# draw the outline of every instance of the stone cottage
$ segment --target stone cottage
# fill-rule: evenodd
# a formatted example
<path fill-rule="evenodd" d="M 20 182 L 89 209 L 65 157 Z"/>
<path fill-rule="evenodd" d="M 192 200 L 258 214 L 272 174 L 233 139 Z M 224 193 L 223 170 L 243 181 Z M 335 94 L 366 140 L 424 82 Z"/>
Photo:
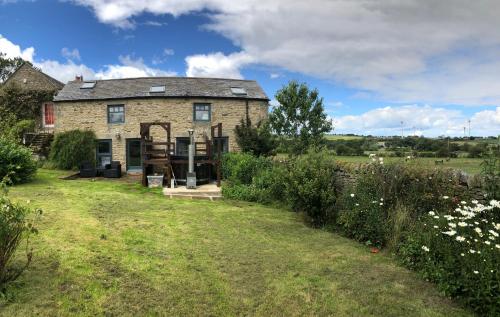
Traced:
<path fill-rule="evenodd" d="M 64 84 L 44 73 L 40 70 L 36 68 L 29 62 L 25 62 L 13 72 L 3 84 L 4 87 L 11 85 L 15 85 L 21 88 L 21 89 L 33 91 L 34 90 L 52 92 L 54 94 L 58 91 L 63 88 Z M 39 131 L 52 132 L 54 125 L 55 118 L 54 111 L 54 105 L 52 100 L 45 100 L 40 105 L 41 109 L 40 114 L 41 114 L 40 118 L 35 118 L 37 125 L 37 130 Z"/>
<path fill-rule="evenodd" d="M 55 117 L 54 132 L 60 132 L 75 129 L 89 129 L 94 131 L 98 139 L 97 154 L 97 162 L 99 167 L 115 160 L 122 162 L 122 167 L 128 171 L 140 171 L 141 164 L 140 124 L 147 122 L 170 122 L 172 142 L 175 142 L 176 155 L 186 155 L 189 138 L 188 130 L 193 129 L 196 141 L 203 141 L 210 135 L 211 127 L 222 122 L 222 136 L 218 139 L 224 151 L 239 151 L 235 138 L 234 129 L 247 116 L 254 124 L 267 117 L 269 99 L 256 81 L 212 78 L 162 77 L 137 78 L 85 81 L 81 78 L 67 83 L 54 99 L 55 109 Z M 159 128 L 150 132 L 153 138 L 161 139 L 166 132 Z"/>

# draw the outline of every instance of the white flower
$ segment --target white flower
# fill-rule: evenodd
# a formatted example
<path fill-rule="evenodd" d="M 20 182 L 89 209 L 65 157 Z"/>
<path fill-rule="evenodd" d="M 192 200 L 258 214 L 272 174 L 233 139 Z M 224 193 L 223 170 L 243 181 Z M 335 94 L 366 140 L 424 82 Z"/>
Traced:
<path fill-rule="evenodd" d="M 450 197 L 448 196 L 443 196 L 443 199 L 448 199 Z"/>
<path fill-rule="evenodd" d="M 457 241 L 461 242 L 465 241 L 465 238 L 461 236 L 457 236 L 456 239 Z"/>
<path fill-rule="evenodd" d="M 381 206 L 384 204 L 382 202 L 378 204 Z"/>
<path fill-rule="evenodd" d="M 473 272 L 474 274 L 478 274 L 479 272 L 474 270 Z"/>
<path fill-rule="evenodd" d="M 500 208 L 500 201 L 494 200 L 492 200 L 489 202 L 490 206 L 498 208 Z"/>
<path fill-rule="evenodd" d="M 463 205 L 466 205 L 466 202 L 465 201 L 461 201 L 462 206 Z"/>
<path fill-rule="evenodd" d="M 354 205 L 359 206 L 359 204 L 357 203 Z"/>
<path fill-rule="evenodd" d="M 449 227 L 452 228 L 456 228 L 456 224 L 454 223 L 448 223 Z"/>
<path fill-rule="evenodd" d="M 476 253 L 476 251 L 472 249 L 471 248 L 469 252 L 472 254 Z"/>
<path fill-rule="evenodd" d="M 460 222 L 459 221 L 458 226 L 462 227 L 466 227 L 467 225 L 468 224 L 464 222 Z"/>
<path fill-rule="evenodd" d="M 500 223 L 496 224 L 495 223 L 495 228 L 496 230 L 500 230 Z"/>
<path fill-rule="evenodd" d="M 353 197 L 356 195 L 353 193 L 351 193 L 350 196 Z"/>
<path fill-rule="evenodd" d="M 431 250 L 426 246 L 422 246 L 422 250 L 426 251 L 424 252 L 428 252 Z"/>
<path fill-rule="evenodd" d="M 436 225 L 432 226 L 436 229 L 440 228 Z"/>
<path fill-rule="evenodd" d="M 454 230 L 449 230 L 451 231 L 441 232 L 446 235 L 452 236 L 456 234 L 456 231 Z"/>
<path fill-rule="evenodd" d="M 433 211 L 431 211 L 428 213 L 430 216 L 434 216 L 435 214 L 435 212 Z"/>
<path fill-rule="evenodd" d="M 476 200 L 472 200 L 473 205 L 474 204 L 478 204 L 478 201 Z"/>
<path fill-rule="evenodd" d="M 487 240 L 484 242 L 486 245 L 490 245 L 491 243 L 491 242 Z"/>
<path fill-rule="evenodd" d="M 492 234 L 493 236 L 497 237 L 500 235 L 498 233 L 492 230 L 488 230 L 488 232 Z"/>
<path fill-rule="evenodd" d="M 463 253 L 461 253 L 462 258 L 464 256 L 466 255 Z"/>
<path fill-rule="evenodd" d="M 384 199 L 382 198 L 380 198 L 380 201 L 384 201 Z"/>
<path fill-rule="evenodd" d="M 494 246 L 498 249 L 500 249 L 500 245 L 498 244 L 497 244 Z"/>

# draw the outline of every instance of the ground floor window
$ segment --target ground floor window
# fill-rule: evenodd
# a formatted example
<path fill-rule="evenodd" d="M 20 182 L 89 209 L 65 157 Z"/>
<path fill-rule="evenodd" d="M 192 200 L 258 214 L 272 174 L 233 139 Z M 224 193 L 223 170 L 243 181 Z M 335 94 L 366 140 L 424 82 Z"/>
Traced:
<path fill-rule="evenodd" d="M 106 164 L 110 164 L 112 159 L 112 141 L 110 140 L 98 140 L 97 145 L 96 153 L 96 157 L 97 167 L 100 168 L 104 168 Z"/>
<path fill-rule="evenodd" d="M 221 144 L 221 150 L 224 154 L 225 153 L 229 151 L 229 146 L 228 137 L 215 137 L 213 141 L 213 153 L 217 153 L 218 149 L 219 143 Z"/>
<path fill-rule="evenodd" d="M 176 140 L 176 155 L 183 156 L 188 156 L 189 152 L 190 137 L 177 137 Z"/>

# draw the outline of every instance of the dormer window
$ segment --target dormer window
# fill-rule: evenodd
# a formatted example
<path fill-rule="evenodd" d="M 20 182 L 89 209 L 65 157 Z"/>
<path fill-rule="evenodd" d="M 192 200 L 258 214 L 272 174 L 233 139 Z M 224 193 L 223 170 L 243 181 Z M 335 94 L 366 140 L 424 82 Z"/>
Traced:
<path fill-rule="evenodd" d="M 148 92 L 153 93 L 164 93 L 165 91 L 165 87 L 164 85 L 161 85 L 157 86 L 151 86 L 150 89 L 150 91 Z"/>
<path fill-rule="evenodd" d="M 231 91 L 233 95 L 244 96 L 248 95 L 247 94 L 247 92 L 245 88 L 239 87 L 231 87 Z"/>
<path fill-rule="evenodd" d="M 83 89 L 91 89 L 95 87 L 96 83 L 97 82 L 93 81 L 91 82 L 84 82 L 81 86 L 80 88 Z"/>

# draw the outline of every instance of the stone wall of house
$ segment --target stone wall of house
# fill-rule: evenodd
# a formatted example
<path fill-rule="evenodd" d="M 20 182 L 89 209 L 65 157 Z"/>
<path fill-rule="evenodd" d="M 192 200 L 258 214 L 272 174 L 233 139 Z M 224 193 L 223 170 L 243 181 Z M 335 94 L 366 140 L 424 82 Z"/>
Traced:
<path fill-rule="evenodd" d="M 89 129 L 94 131 L 98 139 L 112 139 L 112 159 L 122 161 L 122 166 L 126 166 L 126 139 L 140 138 L 140 123 L 147 122 L 171 122 L 171 141 L 175 142 L 175 137 L 188 137 L 188 129 L 195 129 L 195 141 L 203 141 L 206 134 L 210 139 L 211 132 L 210 127 L 222 122 L 222 135 L 228 137 L 230 151 L 239 151 L 234 134 L 234 128 L 246 114 L 246 105 L 248 101 L 248 111 L 251 120 L 254 124 L 268 116 L 268 103 L 264 101 L 228 99 L 180 98 L 149 98 L 147 99 L 130 99 L 107 101 L 89 101 L 55 102 L 55 109 L 56 117 L 54 131 L 59 132 L 76 129 Z M 206 103 L 211 104 L 211 122 L 197 122 L 193 120 L 193 103 Z M 115 124 L 107 124 L 107 111 L 108 105 L 120 105 L 124 105 L 125 117 L 125 123 Z M 166 141 L 166 134 L 161 127 L 155 127 L 150 130 L 154 140 L 161 141 Z"/>
<path fill-rule="evenodd" d="M 38 70 L 34 69 L 29 63 L 24 63 L 19 69 L 10 76 L 6 82 L 7 85 L 11 83 L 16 84 L 20 87 L 25 89 L 36 90 L 47 90 L 49 91 L 54 90 L 56 91 L 62 89 L 63 84 L 58 82 L 54 79 L 43 73 Z"/>

